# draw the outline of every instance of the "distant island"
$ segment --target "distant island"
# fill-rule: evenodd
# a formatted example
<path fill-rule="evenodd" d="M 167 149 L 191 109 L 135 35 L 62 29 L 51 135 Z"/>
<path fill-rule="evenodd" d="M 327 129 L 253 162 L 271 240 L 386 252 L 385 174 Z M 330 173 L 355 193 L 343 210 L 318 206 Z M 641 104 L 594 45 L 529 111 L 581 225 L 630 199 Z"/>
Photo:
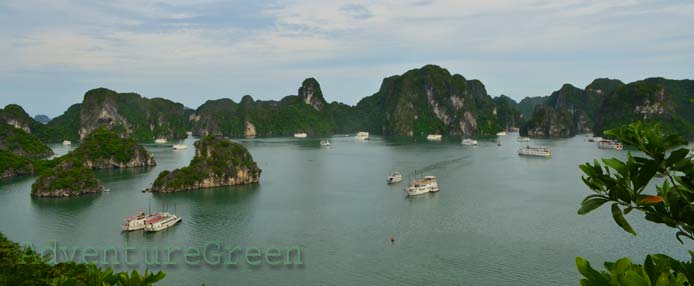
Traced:
<path fill-rule="evenodd" d="M 130 138 L 122 138 L 116 133 L 105 128 L 98 128 L 85 137 L 80 146 L 70 153 L 57 159 L 57 165 L 41 173 L 32 186 L 32 195 L 38 197 L 68 197 L 100 192 L 104 190 L 102 183 L 97 179 L 92 170 L 97 169 L 125 168 L 144 167 L 157 165 L 153 156 L 134 140 Z"/>
<path fill-rule="evenodd" d="M 258 183 L 262 171 L 243 145 L 224 138 L 208 135 L 195 142 L 195 155 L 189 166 L 171 171 L 162 171 L 148 191 L 155 192 L 174 192 L 197 189 Z"/>
<path fill-rule="evenodd" d="M 657 122 L 668 132 L 689 136 L 694 135 L 694 81 L 650 78 L 626 84 L 616 79 L 598 78 L 582 89 L 566 83 L 558 90 L 547 96 L 528 97 L 518 102 L 505 95 L 490 97 L 482 81 L 466 78 L 435 65 L 427 65 L 404 73 L 385 78 L 377 92 L 362 99 L 354 106 L 327 100 L 316 78 L 308 78 L 302 82 L 295 95 L 286 96 L 278 100 L 255 100 L 247 94 L 238 103 L 230 99 L 209 100 L 194 110 L 164 98 L 146 98 L 134 93 L 120 93 L 102 87 L 87 91 L 82 102 L 72 105 L 61 115 L 44 124 L 34 119 L 20 106 L 10 103 L 0 111 L 0 177 L 30 175 L 58 165 L 62 161 L 45 159 L 53 154 L 46 144 L 66 141 L 83 142 L 93 132 L 102 128 L 111 131 L 119 137 L 132 139 L 136 142 L 152 142 L 158 139 L 181 139 L 187 137 L 187 132 L 203 137 L 209 135 L 227 137 L 289 136 L 295 133 L 306 133 L 310 136 L 351 133 L 362 131 L 388 136 L 420 137 L 435 134 L 456 138 L 493 137 L 497 132 L 520 130 L 521 135 L 538 138 L 563 138 L 582 133 L 592 133 L 599 137 L 604 130 L 621 126 L 634 121 Z M 128 164 L 92 160 L 93 154 L 86 154 L 87 168 L 110 167 L 129 167 Z M 43 122 L 47 117 L 38 116 Z"/>

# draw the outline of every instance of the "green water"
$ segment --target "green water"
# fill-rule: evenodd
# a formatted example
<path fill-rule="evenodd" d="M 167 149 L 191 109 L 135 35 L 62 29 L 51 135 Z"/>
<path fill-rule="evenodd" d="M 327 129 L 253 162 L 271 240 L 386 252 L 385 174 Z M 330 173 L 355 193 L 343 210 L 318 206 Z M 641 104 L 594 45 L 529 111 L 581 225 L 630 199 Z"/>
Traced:
<path fill-rule="evenodd" d="M 167 272 L 166 285 L 269 285 L 273 284 L 308 285 L 577 285 L 580 276 L 574 266 L 575 256 L 585 256 L 596 264 L 626 256 L 641 260 L 649 253 L 666 253 L 682 258 L 688 248 L 677 243 L 670 229 L 644 222 L 640 215 L 632 213 L 628 217 L 639 234 L 636 238 L 622 231 L 614 224 L 606 208 L 586 216 L 575 214 L 581 199 L 590 193 L 582 184 L 577 165 L 594 158 L 611 156 L 624 157 L 625 152 L 600 150 L 581 136 L 566 140 L 534 141 L 552 147 L 554 155 L 551 159 L 523 158 L 515 153 L 520 145 L 512 134 L 502 139 L 503 146 L 497 147 L 494 141 L 481 141 L 478 147 L 463 146 L 458 142 L 414 142 L 375 137 L 364 143 L 349 137 L 332 137 L 332 148 L 321 148 L 317 139 L 284 138 L 239 140 L 248 148 L 263 171 L 260 185 L 220 188 L 169 194 L 140 193 L 161 171 L 187 165 L 193 154 L 192 139 L 185 140 L 190 149 L 178 151 L 165 147 L 148 146 L 159 164 L 151 169 L 101 171 L 97 173 L 111 192 L 68 199 L 34 199 L 29 196 L 32 177 L 0 181 L 0 230 L 13 240 L 45 246 L 55 239 L 61 246 L 98 248 L 131 246 L 204 247 L 209 241 L 220 241 L 226 246 L 255 247 L 300 246 L 302 266 L 251 266 L 241 262 L 236 267 L 175 265 L 162 267 Z M 164 232 L 149 234 L 139 232 L 120 233 L 122 219 L 140 209 L 147 210 L 149 203 L 154 211 L 167 207 L 184 218 L 182 223 Z M 401 190 L 404 184 L 389 186 L 385 184 L 386 175 L 394 168 L 405 174 L 414 171 L 437 176 L 442 192 L 407 198 Z M 55 146 L 57 154 L 67 152 L 65 147 Z M 397 241 L 393 244 L 387 241 L 391 234 Z"/>

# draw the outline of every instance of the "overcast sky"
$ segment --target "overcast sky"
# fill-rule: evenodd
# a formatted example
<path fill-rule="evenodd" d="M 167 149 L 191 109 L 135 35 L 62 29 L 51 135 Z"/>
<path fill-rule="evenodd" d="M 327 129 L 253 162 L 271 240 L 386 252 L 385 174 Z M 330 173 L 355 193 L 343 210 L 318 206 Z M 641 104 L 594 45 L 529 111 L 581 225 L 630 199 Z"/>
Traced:
<path fill-rule="evenodd" d="M 60 114 L 70 105 L 81 101 L 84 93 L 90 88 L 105 87 L 121 92 L 132 91 L 147 97 L 165 97 L 195 108 L 208 99 L 227 97 L 238 101 L 245 93 L 259 99 L 277 99 L 296 92 L 302 80 L 308 77 L 317 78 L 328 101 L 339 101 L 351 104 L 377 91 L 383 78 L 431 63 L 442 66 L 469 79 L 481 79 L 491 95 L 505 94 L 517 100 L 527 96 L 547 95 L 566 82 L 583 87 L 596 77 L 618 78 L 628 82 L 653 76 L 681 79 L 694 77 L 694 1 L 599 0 L 595 1 L 519 0 L 456 0 L 328 1 L 323 0 L 259 1 L 168 0 L 164 1 L 121 0 L 113 1 L 65 0 L 0 0 L 0 105 L 19 103 L 31 114 L 44 113 L 52 117 Z"/>

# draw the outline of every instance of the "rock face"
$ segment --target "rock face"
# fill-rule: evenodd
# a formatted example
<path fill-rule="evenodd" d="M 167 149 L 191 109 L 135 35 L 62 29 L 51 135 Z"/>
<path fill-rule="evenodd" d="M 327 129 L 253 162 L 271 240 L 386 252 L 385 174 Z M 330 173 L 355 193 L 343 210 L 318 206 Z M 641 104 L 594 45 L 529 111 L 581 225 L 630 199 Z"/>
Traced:
<path fill-rule="evenodd" d="M 210 100 L 199 107 L 191 118 L 192 131 L 194 135 L 199 136 L 211 135 L 236 137 L 249 136 L 288 136 L 298 132 L 305 132 L 310 135 L 321 134 L 331 134 L 335 132 L 336 126 L 333 114 L 323 96 L 319 85 L 315 79 L 310 78 L 305 80 L 299 90 L 299 95 L 286 96 L 279 101 L 257 101 L 248 95 L 244 96 L 239 104 L 230 99 Z"/>
<path fill-rule="evenodd" d="M 606 94 L 610 94 L 623 85 L 622 81 L 603 78 L 595 80 L 584 89 L 577 88 L 569 84 L 565 84 L 558 90 L 552 93 L 541 106 L 536 106 L 531 118 L 527 122 L 521 129 L 521 134 L 525 136 L 536 137 L 571 137 L 578 133 L 587 133 L 592 132 L 594 121 L 605 98 Z"/>
<path fill-rule="evenodd" d="M 214 136 L 206 136 L 195 143 L 196 153 L 189 166 L 171 171 L 165 171 L 160 174 L 149 191 L 156 192 L 174 192 L 206 188 L 257 183 L 260 178 L 261 171 L 250 154 L 243 145 L 235 143 L 223 138 Z"/>
<path fill-rule="evenodd" d="M 159 98 L 148 99 L 134 93 L 119 93 L 103 88 L 87 91 L 80 109 L 80 118 L 79 135 L 82 139 L 99 127 L 104 127 L 140 141 L 151 141 L 157 138 L 178 139 L 186 137 L 186 122 L 184 114 L 185 108 L 182 104 Z"/>
<path fill-rule="evenodd" d="M 74 151 L 70 155 L 71 157 L 79 160 L 84 167 L 91 169 L 131 168 L 140 167 L 155 166 L 156 163 L 152 155 L 134 140 L 129 138 L 122 138 L 115 133 L 104 128 L 99 128 L 90 133 Z"/>
<path fill-rule="evenodd" d="M 82 166 L 72 160 L 65 160 L 54 168 L 49 172 L 44 174 L 37 179 L 32 186 L 32 190 L 31 195 L 38 197 L 69 197 L 82 195 L 92 193 L 102 192 L 104 188 L 101 182 L 95 176 L 91 169 Z"/>

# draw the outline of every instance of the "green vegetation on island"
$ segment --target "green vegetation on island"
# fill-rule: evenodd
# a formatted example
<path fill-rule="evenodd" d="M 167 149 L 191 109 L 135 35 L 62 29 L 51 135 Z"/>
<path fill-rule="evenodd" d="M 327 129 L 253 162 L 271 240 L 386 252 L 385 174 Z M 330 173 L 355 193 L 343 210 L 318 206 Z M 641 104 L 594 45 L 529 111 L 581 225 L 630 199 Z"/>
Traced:
<path fill-rule="evenodd" d="M 0 232 L 0 285 L 62 286 L 151 286 L 164 279 L 165 273 L 161 272 L 153 273 L 146 270 L 142 275 L 136 271 L 129 272 L 114 272 L 111 268 L 101 269 L 91 263 L 62 262 L 55 264 L 50 263 L 51 258 L 38 253 L 30 248 L 22 246 L 10 240 Z"/>
<path fill-rule="evenodd" d="M 52 168 L 42 172 L 32 186 L 32 195 L 40 197 L 67 197 L 100 192 L 104 190 L 103 186 L 94 174 L 93 169 L 126 168 L 152 166 L 157 165 L 152 155 L 130 138 L 122 138 L 116 133 L 105 128 L 99 128 L 90 133 L 74 151 L 54 160 Z"/>
<path fill-rule="evenodd" d="M 636 232 L 626 219 L 625 215 L 635 211 L 644 214 L 647 221 L 671 228 L 676 239 L 682 243 L 682 239 L 694 240 L 694 207 L 691 202 L 694 201 L 694 163 L 686 147 L 688 143 L 685 139 L 677 135 L 666 135 L 658 126 L 644 125 L 640 121 L 614 130 L 605 131 L 606 135 L 616 138 L 625 145 L 633 147 L 646 156 L 635 156 L 629 151 L 626 160 L 607 158 L 579 166 L 584 174 L 583 181 L 594 193 L 584 199 L 577 213 L 586 214 L 609 202 L 613 219 L 621 229 L 636 236 Z M 591 286 L 614 285 L 692 285 L 694 281 L 694 252 L 690 251 L 691 261 L 680 261 L 662 254 L 648 255 L 642 264 L 634 264 L 628 257 L 604 264 L 607 271 L 600 271 L 593 268 L 587 260 L 581 257 L 576 258 L 577 269 L 584 276 L 579 285 Z M 655 189 L 652 183 L 657 176 L 665 179 L 655 181 Z"/>
<path fill-rule="evenodd" d="M 30 175 L 41 171 L 50 162 L 42 159 L 53 155 L 52 150 L 33 135 L 25 132 L 23 129 L 14 127 L 0 122 L 0 178 L 5 178 L 20 175 Z"/>
<path fill-rule="evenodd" d="M 196 189 L 256 183 L 259 181 L 261 172 L 251 155 L 243 145 L 215 136 L 207 135 L 195 143 L 195 155 L 189 166 L 174 170 L 161 172 L 149 190 L 153 192 L 173 192 Z"/>

